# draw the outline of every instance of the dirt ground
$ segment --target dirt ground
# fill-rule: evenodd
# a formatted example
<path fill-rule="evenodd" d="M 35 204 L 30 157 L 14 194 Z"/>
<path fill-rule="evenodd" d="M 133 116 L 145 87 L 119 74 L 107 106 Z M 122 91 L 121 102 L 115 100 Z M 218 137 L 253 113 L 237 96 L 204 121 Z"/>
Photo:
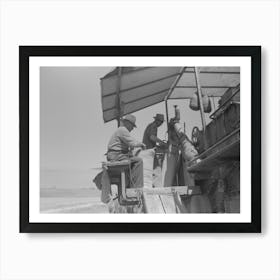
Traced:
<path fill-rule="evenodd" d="M 100 201 L 100 192 L 98 189 L 90 188 L 73 188 L 69 189 L 65 188 L 57 189 L 59 188 L 43 188 L 40 192 L 40 212 L 43 213 L 108 213 L 107 206 Z"/>

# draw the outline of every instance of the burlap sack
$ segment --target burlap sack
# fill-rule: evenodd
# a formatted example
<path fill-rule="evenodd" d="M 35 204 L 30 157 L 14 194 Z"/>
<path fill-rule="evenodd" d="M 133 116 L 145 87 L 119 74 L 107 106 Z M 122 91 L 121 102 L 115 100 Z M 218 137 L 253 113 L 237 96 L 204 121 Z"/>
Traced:
<path fill-rule="evenodd" d="M 143 177 L 144 187 L 147 188 L 152 188 L 153 186 L 153 166 L 155 153 L 154 149 L 149 149 L 145 150 L 142 150 L 138 155 L 143 161 L 143 173 L 144 179 Z"/>

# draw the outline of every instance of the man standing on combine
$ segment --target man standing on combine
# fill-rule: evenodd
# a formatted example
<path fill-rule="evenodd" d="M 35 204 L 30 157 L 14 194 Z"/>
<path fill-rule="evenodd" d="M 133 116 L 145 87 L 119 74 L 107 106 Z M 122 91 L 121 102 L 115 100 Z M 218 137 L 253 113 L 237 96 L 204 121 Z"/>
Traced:
<path fill-rule="evenodd" d="M 147 149 L 151 149 L 156 147 L 156 144 L 159 144 L 159 146 L 166 146 L 166 143 L 157 137 L 157 129 L 163 124 L 164 120 L 164 115 L 162 114 L 156 114 L 155 118 L 154 116 L 154 121 L 147 126 L 145 130 L 143 138 L 143 142 L 146 146 Z"/>
<path fill-rule="evenodd" d="M 120 161 L 129 159 L 131 161 L 132 169 L 132 181 L 135 188 L 143 187 L 143 162 L 141 158 L 134 156 L 130 156 L 130 149 L 138 147 L 145 149 L 146 145 L 138 141 L 131 136 L 130 133 L 136 126 L 136 117 L 133 115 L 127 115 L 121 119 L 121 127 L 118 127 L 111 137 L 108 144 L 107 159 L 109 162 L 116 161 Z"/>
<path fill-rule="evenodd" d="M 154 187 L 159 187 L 161 186 L 162 178 L 162 165 L 163 157 L 164 153 L 163 152 L 167 147 L 167 143 L 166 143 L 157 137 L 157 129 L 163 124 L 164 120 L 164 115 L 162 114 L 156 114 L 155 118 L 154 116 L 154 121 L 147 126 L 144 133 L 143 139 L 143 143 L 146 145 L 147 149 L 152 149 L 156 147 L 158 145 L 161 151 L 161 153 L 156 153 L 155 158 L 154 156 L 153 171 L 153 183 Z"/>

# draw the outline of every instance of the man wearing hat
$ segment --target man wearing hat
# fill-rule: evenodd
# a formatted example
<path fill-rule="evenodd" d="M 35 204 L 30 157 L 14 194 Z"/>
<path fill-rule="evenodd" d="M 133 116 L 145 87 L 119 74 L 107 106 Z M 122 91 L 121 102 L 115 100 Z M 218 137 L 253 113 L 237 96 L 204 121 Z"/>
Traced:
<path fill-rule="evenodd" d="M 156 114 L 156 116 L 154 116 L 154 121 L 148 125 L 146 129 L 145 130 L 143 138 L 143 142 L 146 146 L 147 149 L 151 149 L 156 147 L 157 143 L 158 144 L 160 148 L 165 149 L 168 145 L 163 141 L 157 137 L 157 129 L 163 124 L 164 120 L 164 115 L 162 114 Z M 161 186 L 161 180 L 162 182 L 161 174 L 162 162 L 163 158 L 161 154 L 156 154 L 154 158 L 153 169 L 154 169 L 153 173 L 153 184 L 156 188 L 157 187 Z"/>
<path fill-rule="evenodd" d="M 167 144 L 157 137 L 157 131 L 158 127 L 162 125 L 164 121 L 164 115 L 162 114 L 156 114 L 156 116 L 154 116 L 154 121 L 147 126 L 145 130 L 143 138 L 143 142 L 146 146 L 147 149 L 151 149 L 157 146 L 155 145 L 158 144 L 161 146 L 165 146 Z"/>
<path fill-rule="evenodd" d="M 132 166 L 132 180 L 134 184 L 134 187 L 143 187 L 143 162 L 140 157 L 132 156 L 132 158 L 129 154 L 130 149 L 138 147 L 145 149 L 146 145 L 138 141 L 129 134 L 136 126 L 136 117 L 129 114 L 122 118 L 120 127 L 118 127 L 111 137 L 108 144 L 107 159 L 109 161 L 120 161 L 130 159 Z"/>

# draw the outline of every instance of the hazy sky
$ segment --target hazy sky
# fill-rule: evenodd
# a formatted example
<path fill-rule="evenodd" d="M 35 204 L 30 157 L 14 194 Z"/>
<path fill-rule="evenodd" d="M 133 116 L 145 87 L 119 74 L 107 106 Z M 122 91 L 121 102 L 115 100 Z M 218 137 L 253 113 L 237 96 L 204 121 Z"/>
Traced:
<path fill-rule="evenodd" d="M 52 169 L 87 169 L 100 166 L 105 159 L 104 155 L 110 136 L 117 127 L 117 122 L 114 121 L 104 124 L 102 114 L 101 99 L 100 78 L 109 72 L 114 67 L 41 67 L 40 72 L 40 156 L 41 170 Z M 165 113 L 164 102 L 138 112 L 134 113 L 137 119 L 137 128 L 132 133 L 137 139 L 142 140 L 144 130 L 148 123 L 153 122 L 153 116 L 157 113 Z M 187 123 L 187 133 L 189 136 L 194 125 L 201 126 L 200 113 L 189 110 L 188 101 L 175 100 L 170 102 L 170 117 L 173 117 L 173 104 L 179 104 L 181 111 L 181 119 Z M 160 137 L 166 137 L 166 122 L 160 128 L 158 133 Z"/>

